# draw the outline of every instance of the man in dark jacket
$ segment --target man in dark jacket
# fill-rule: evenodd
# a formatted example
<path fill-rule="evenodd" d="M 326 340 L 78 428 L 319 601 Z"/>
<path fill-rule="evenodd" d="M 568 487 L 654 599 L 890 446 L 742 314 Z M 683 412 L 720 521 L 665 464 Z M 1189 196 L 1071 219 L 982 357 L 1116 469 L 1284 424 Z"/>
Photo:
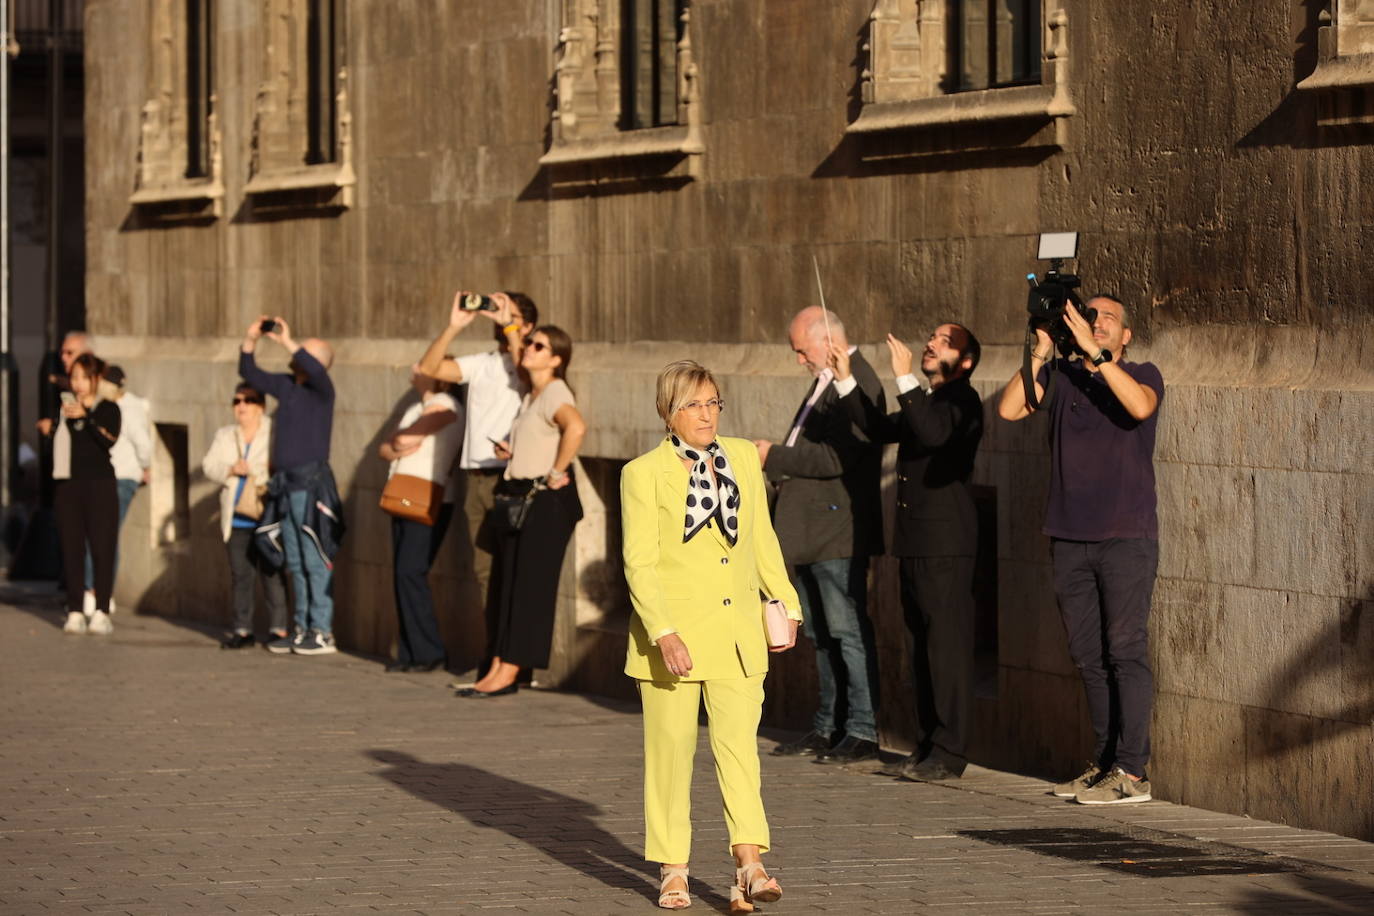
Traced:
<path fill-rule="evenodd" d="M 916 696 L 916 752 L 884 771 L 914 780 L 960 778 L 966 766 L 974 680 L 974 607 L 972 587 L 977 544 L 977 514 L 968 486 L 983 429 L 982 402 L 968 381 L 980 358 L 980 344 L 964 326 L 948 322 L 932 331 L 921 357 L 921 371 L 929 382 L 922 388 L 912 372 L 911 349 L 891 335 L 887 336 L 897 383 L 899 410 L 888 417 L 850 373 L 843 353 L 835 353 L 838 392 L 852 419 L 874 440 L 899 442 L 892 553 L 899 559 L 901 596 L 906 623 L 913 635 L 913 679 Z"/>
<path fill-rule="evenodd" d="M 270 466 L 273 476 L 268 491 L 279 500 L 280 535 L 287 566 L 293 582 L 296 630 L 294 636 L 269 642 L 269 652 L 308 655 L 337 653 L 333 632 L 332 563 L 320 535 L 319 508 L 329 503 L 328 495 L 337 491 L 328 465 L 335 393 L 328 371 L 333 359 L 333 349 L 323 340 L 312 338 L 297 344 L 284 320 L 263 315 L 249 325 L 240 352 L 239 373 L 249 385 L 278 399 L 271 444 Z M 262 334 L 281 344 L 291 355 L 291 374 L 270 374 L 257 367 L 253 353 Z"/>
<path fill-rule="evenodd" d="M 798 360 L 815 378 L 782 444 L 756 440 L 766 474 L 779 488 L 773 522 L 803 605 L 805 633 L 815 642 L 820 696 L 811 732 L 800 740 L 774 748 L 774 755 L 815 754 L 820 763 L 846 763 L 878 756 L 876 716 L 878 681 L 873 628 L 867 612 L 867 574 L 869 557 L 883 552 L 879 495 L 881 450 L 860 433 L 838 400 L 829 363 L 832 344 L 849 354 L 853 375 L 864 392 L 881 410 L 885 395 L 873 369 L 847 341 L 843 325 L 835 314 L 812 306 L 799 312 L 789 327 L 789 340 Z M 837 712 L 847 707 L 843 723 Z M 841 730 L 845 738 L 834 743 Z"/>

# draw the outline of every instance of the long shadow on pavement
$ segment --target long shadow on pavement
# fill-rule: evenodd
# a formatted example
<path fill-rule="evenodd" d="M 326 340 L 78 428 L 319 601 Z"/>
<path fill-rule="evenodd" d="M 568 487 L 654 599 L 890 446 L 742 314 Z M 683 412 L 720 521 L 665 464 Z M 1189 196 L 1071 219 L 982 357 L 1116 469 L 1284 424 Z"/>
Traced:
<path fill-rule="evenodd" d="M 475 826 L 495 828 L 539 851 L 564 866 L 598 880 L 609 887 L 636 891 L 651 900 L 657 901 L 657 875 L 638 854 L 599 825 L 594 818 L 602 813 L 599 807 L 584 800 L 456 762 L 428 763 L 402 751 L 372 748 L 367 755 L 391 767 L 377 774 L 418 798 L 460 814 Z M 720 909 L 728 908 L 728 900 L 693 879 L 691 890 L 701 901 Z"/>

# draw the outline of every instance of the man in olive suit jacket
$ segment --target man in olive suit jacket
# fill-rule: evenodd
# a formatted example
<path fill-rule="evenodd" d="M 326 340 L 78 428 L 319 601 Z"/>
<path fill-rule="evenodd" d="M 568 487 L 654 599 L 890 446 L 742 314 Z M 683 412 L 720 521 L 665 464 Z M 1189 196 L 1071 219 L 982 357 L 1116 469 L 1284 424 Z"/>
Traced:
<path fill-rule="evenodd" d="M 874 370 L 847 341 L 843 324 L 834 313 L 810 306 L 797 314 L 789 329 L 790 343 L 799 363 L 815 377 L 783 442 L 756 441 L 765 472 L 778 490 L 773 523 L 803 605 L 805 634 L 815 643 L 820 696 L 811 732 L 798 741 L 775 748 L 774 755 L 816 754 L 818 763 L 845 763 L 877 757 L 878 678 L 873 628 L 867 612 L 867 570 L 870 556 L 882 553 L 881 510 L 879 500 L 881 449 L 862 433 L 839 402 L 830 365 L 832 345 L 849 353 L 853 376 L 869 398 L 881 408 L 885 397 Z"/>

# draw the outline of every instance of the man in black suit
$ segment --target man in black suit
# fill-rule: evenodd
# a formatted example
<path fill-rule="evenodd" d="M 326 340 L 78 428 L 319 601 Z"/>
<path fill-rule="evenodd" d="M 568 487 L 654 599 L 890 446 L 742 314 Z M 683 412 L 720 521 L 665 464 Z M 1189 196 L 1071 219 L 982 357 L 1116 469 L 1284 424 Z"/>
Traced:
<path fill-rule="evenodd" d="M 834 371 L 829 367 L 831 345 L 846 353 L 855 383 L 880 410 L 884 404 L 883 388 L 871 366 L 848 344 L 842 323 L 834 313 L 810 306 L 797 314 L 789 328 L 789 340 L 798 360 L 815 378 L 783 444 L 755 440 L 766 473 L 779 489 L 773 520 L 803 606 L 805 632 L 815 643 L 820 696 L 811 732 L 798 741 L 776 747 L 774 755 L 815 754 L 819 763 L 845 763 L 877 757 L 878 679 L 873 628 L 867 612 L 867 573 L 869 556 L 883 552 L 879 484 L 881 450 L 856 428 L 833 386 Z"/>
<path fill-rule="evenodd" d="M 974 681 L 974 608 L 972 582 L 977 546 L 977 512 L 968 486 L 983 428 L 981 400 L 968 381 L 980 358 L 980 345 L 972 333 L 960 324 L 941 324 L 930 336 L 922 354 L 921 369 L 928 382 L 923 388 L 912 372 L 912 352 L 902 342 L 888 334 L 900 410 L 890 416 L 864 393 L 865 386 L 854 381 L 843 352 L 832 353 L 842 405 L 872 440 L 899 442 L 893 552 L 898 558 L 904 615 L 914 638 L 913 659 L 918 741 L 916 752 L 883 772 L 915 780 L 960 778 L 966 766 Z"/>

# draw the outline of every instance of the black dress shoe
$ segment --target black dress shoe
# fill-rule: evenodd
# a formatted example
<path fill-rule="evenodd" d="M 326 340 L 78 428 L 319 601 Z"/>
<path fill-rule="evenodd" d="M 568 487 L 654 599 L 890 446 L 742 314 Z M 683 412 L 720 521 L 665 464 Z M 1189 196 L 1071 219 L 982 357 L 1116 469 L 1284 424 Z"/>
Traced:
<path fill-rule="evenodd" d="M 780 744 L 774 747 L 770 753 L 774 756 L 813 756 L 829 750 L 831 745 L 830 737 L 824 736 L 813 730 L 794 742 Z"/>
<path fill-rule="evenodd" d="M 403 673 L 409 670 L 411 664 L 404 662 L 394 661 L 387 664 L 384 669 L 385 673 Z"/>
<path fill-rule="evenodd" d="M 255 637 L 251 634 L 227 633 L 222 638 L 220 644 L 222 649 L 239 649 L 251 646 L 255 644 Z"/>
<path fill-rule="evenodd" d="M 876 772 L 882 775 L 897 778 L 901 777 L 920 763 L 919 751 L 884 765 Z"/>
<path fill-rule="evenodd" d="M 482 691 L 475 688 L 471 688 L 459 691 L 458 696 L 473 699 L 482 699 L 515 694 L 518 689 L 518 684 L 513 683 L 505 687 L 492 691 Z"/>
<path fill-rule="evenodd" d="M 410 672 L 431 672 L 439 668 L 444 665 L 446 659 L 441 658 L 427 662 L 410 664 L 406 670 Z"/>
<path fill-rule="evenodd" d="M 905 768 L 900 774 L 901 778 L 913 781 L 938 781 L 962 778 L 962 768 L 957 769 L 945 761 L 932 756 L 909 768 Z"/>
<path fill-rule="evenodd" d="M 832 749 L 819 754 L 816 759 L 816 763 L 833 764 L 847 764 L 877 758 L 879 753 L 879 745 L 874 741 L 848 736 Z"/>

